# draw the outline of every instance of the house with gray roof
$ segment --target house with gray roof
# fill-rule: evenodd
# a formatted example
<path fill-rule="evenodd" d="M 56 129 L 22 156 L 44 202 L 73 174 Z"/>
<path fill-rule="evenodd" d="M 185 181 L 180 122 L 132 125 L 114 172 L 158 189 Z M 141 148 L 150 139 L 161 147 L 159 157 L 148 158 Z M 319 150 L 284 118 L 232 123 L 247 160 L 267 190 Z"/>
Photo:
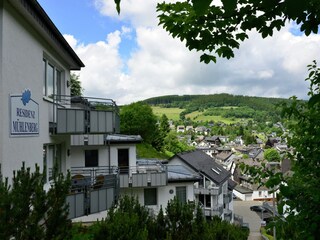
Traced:
<path fill-rule="evenodd" d="M 204 214 L 208 219 L 214 216 L 218 216 L 222 219 L 232 222 L 233 220 L 233 203 L 232 192 L 228 188 L 228 180 L 230 179 L 231 173 L 226 170 L 212 158 L 202 151 L 200 150 L 193 150 L 195 151 L 186 152 L 177 154 L 170 159 L 168 165 L 184 165 L 189 169 L 200 174 L 201 180 L 194 184 L 194 190 L 195 198 L 196 202 L 200 203 L 203 208 Z"/>

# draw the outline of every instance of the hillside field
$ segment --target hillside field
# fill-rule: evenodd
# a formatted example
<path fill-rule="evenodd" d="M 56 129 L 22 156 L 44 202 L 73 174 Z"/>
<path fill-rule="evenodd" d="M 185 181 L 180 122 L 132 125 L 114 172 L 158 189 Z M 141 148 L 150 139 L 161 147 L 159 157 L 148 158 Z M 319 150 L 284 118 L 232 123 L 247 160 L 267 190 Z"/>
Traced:
<path fill-rule="evenodd" d="M 190 118 L 191 120 L 197 122 L 195 121 L 201 122 L 201 121 L 205 122 L 206 121 L 223 122 L 227 124 L 235 123 L 241 121 L 241 119 L 237 118 L 225 118 L 221 116 L 207 116 L 203 115 L 203 112 L 198 111 L 194 111 L 194 112 L 187 114 L 186 113 L 186 118 Z M 169 120 L 173 120 L 176 121 L 180 119 L 180 113 L 185 110 L 184 109 L 176 108 L 167 108 L 156 106 L 152 106 L 153 113 L 157 116 L 160 117 L 164 114 L 168 117 Z M 227 109 L 232 107 L 225 107 Z"/>
<path fill-rule="evenodd" d="M 234 118 L 225 118 L 221 116 L 207 116 L 203 115 L 203 112 L 196 111 L 189 114 L 186 114 L 186 118 L 190 118 L 191 120 L 197 122 L 195 121 L 202 122 L 210 121 L 217 122 L 223 122 L 227 124 L 231 124 L 234 123 L 242 121 L 240 120 L 242 119 Z"/>
<path fill-rule="evenodd" d="M 169 120 L 173 120 L 176 121 L 180 119 L 180 113 L 185 109 L 175 108 L 167 108 L 155 106 L 152 106 L 153 113 L 157 116 L 160 117 L 164 114 L 168 117 Z"/>

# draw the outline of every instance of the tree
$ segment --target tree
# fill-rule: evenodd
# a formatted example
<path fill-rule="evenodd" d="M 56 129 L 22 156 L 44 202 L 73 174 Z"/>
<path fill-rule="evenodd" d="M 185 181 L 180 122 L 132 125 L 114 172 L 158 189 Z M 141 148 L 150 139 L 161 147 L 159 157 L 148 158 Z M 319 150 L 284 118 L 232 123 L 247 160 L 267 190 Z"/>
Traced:
<path fill-rule="evenodd" d="M 45 175 L 41 173 L 37 165 L 35 172 L 31 172 L 30 168 L 26 168 L 23 162 L 21 169 L 14 173 L 14 177 L 12 181 L 12 185 L 8 185 L 8 178 L 4 182 L 0 181 L 0 239 L 70 239 L 71 222 L 68 218 L 68 207 L 66 204 L 66 196 L 69 191 L 70 183 L 69 174 L 67 178 L 53 170 L 53 184 L 47 193 L 44 189 L 45 179 Z"/>
<path fill-rule="evenodd" d="M 152 142 L 152 146 L 157 150 L 162 152 L 163 150 L 164 144 L 164 140 L 169 132 L 170 132 L 170 127 L 167 116 L 164 114 L 163 114 L 160 119 L 159 125 L 154 134 L 154 138 Z"/>
<path fill-rule="evenodd" d="M 71 89 L 71 96 L 82 96 L 83 88 L 81 87 L 81 83 L 79 79 L 79 75 L 75 74 L 76 73 L 71 73 L 70 77 Z"/>
<path fill-rule="evenodd" d="M 169 119 L 168 118 L 165 114 L 163 114 L 160 119 L 160 125 L 159 127 L 161 132 L 165 134 L 169 133 L 170 131 Z"/>
<path fill-rule="evenodd" d="M 168 133 L 164 140 L 164 149 L 167 151 L 172 153 L 172 155 L 182 152 L 195 149 L 193 148 L 195 147 L 190 146 L 185 142 L 187 141 L 179 140 L 176 132 L 172 131 Z"/>
<path fill-rule="evenodd" d="M 292 172 L 288 174 L 284 174 L 278 170 L 268 168 L 266 164 L 261 164 L 261 167 L 252 167 L 243 165 L 240 167 L 246 171 L 255 182 L 277 192 L 278 210 L 280 217 L 276 218 L 275 224 L 277 236 L 283 239 L 317 239 L 320 234 L 320 211 L 319 207 L 320 203 L 320 192 L 318 191 L 320 182 L 320 163 L 319 165 L 320 153 L 319 145 L 320 137 L 320 87 L 320 70 L 315 63 L 309 66 L 309 75 L 307 79 L 310 83 L 310 89 L 308 94 L 311 98 L 307 101 L 299 101 L 296 97 L 292 97 L 292 102 L 283 105 L 283 117 L 288 118 L 289 122 L 288 128 L 290 132 L 288 139 L 288 145 L 294 149 L 292 153 L 288 152 L 287 157 L 291 160 Z"/>
<path fill-rule="evenodd" d="M 272 148 L 268 148 L 270 149 L 266 149 L 264 152 L 264 158 L 269 162 L 279 162 L 280 160 L 280 156 L 279 152 L 276 149 Z"/>
<path fill-rule="evenodd" d="M 148 239 L 148 231 L 147 229 L 149 218 L 147 209 L 139 204 L 138 200 L 132 196 L 125 195 L 124 197 L 120 198 L 117 206 L 113 206 L 108 212 L 106 219 L 98 223 L 97 230 L 93 234 L 93 239 L 112 239 L 123 239 L 144 240 Z"/>
<path fill-rule="evenodd" d="M 125 134 L 140 135 L 144 141 L 151 144 L 155 138 L 157 130 L 157 117 L 153 114 L 152 109 L 149 105 L 140 102 L 136 102 L 122 107 L 120 113 L 120 120 L 121 118 L 120 127 L 120 131 Z"/>
<path fill-rule="evenodd" d="M 320 234 L 320 211 L 319 207 L 320 203 L 320 195 L 319 191 L 320 177 L 320 151 L 319 147 L 320 135 L 320 79 L 320 70 L 315 62 L 308 66 L 309 70 L 309 75 L 306 80 L 310 81 L 310 89 L 308 94 L 310 97 L 308 101 L 299 101 L 294 97 L 292 97 L 293 102 L 283 106 L 283 115 L 295 121 L 289 125 L 289 129 L 292 136 L 288 137 L 288 144 L 294 148 L 294 152 L 289 155 L 293 166 L 292 167 L 293 173 L 291 177 L 284 176 L 279 188 L 279 197 L 280 201 L 279 208 L 280 213 L 286 216 L 285 220 L 280 219 L 278 222 L 278 232 L 282 235 L 284 239 L 317 239 Z M 284 211 L 283 206 L 287 206 Z"/>

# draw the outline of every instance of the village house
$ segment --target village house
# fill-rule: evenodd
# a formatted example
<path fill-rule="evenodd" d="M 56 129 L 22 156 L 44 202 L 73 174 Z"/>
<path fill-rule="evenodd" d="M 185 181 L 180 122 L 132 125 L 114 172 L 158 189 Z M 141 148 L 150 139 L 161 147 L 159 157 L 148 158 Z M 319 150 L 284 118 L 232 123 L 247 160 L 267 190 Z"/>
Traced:
<path fill-rule="evenodd" d="M 194 151 L 186 152 L 177 154 L 170 159 L 168 165 L 183 165 L 192 171 L 199 173 L 201 177 L 200 181 L 195 183 L 194 186 L 195 201 L 201 204 L 204 214 L 208 218 L 212 218 L 213 216 L 217 216 L 232 223 L 234 218 L 233 209 L 233 203 L 232 190 L 234 185 L 231 186 L 228 184 L 231 174 L 209 156 L 200 150 L 196 150 Z"/>

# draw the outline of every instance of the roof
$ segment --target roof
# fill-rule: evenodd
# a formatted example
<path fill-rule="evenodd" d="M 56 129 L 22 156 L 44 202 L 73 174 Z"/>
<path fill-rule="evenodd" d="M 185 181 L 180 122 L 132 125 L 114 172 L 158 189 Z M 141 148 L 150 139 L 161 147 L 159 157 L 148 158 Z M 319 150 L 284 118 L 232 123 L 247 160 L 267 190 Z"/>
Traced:
<path fill-rule="evenodd" d="M 141 143 L 142 141 L 142 137 L 139 135 L 132 135 L 114 134 L 108 134 L 110 135 L 106 135 L 105 140 L 110 143 Z"/>
<path fill-rule="evenodd" d="M 81 67 L 85 67 L 83 63 L 68 43 L 44 10 L 39 3 L 35 0 L 21 0 L 19 1 L 9 1 L 20 13 L 27 21 L 29 21 L 32 26 L 48 41 L 50 45 L 58 49 L 63 50 L 59 52 L 63 55 L 63 57 L 68 60 L 69 66 L 71 70 L 80 70 Z"/>
<path fill-rule="evenodd" d="M 228 179 L 231 175 L 231 173 L 226 170 L 219 164 L 215 162 L 212 158 L 202 151 L 200 150 L 196 150 L 177 154 L 172 158 L 176 157 L 180 159 L 195 171 L 203 174 L 207 177 L 214 182 L 219 185 L 228 180 Z"/>
<path fill-rule="evenodd" d="M 211 136 L 209 137 L 205 137 L 205 140 L 209 142 L 213 142 L 220 141 L 221 142 L 219 137 L 217 136 Z"/>
<path fill-rule="evenodd" d="M 228 188 L 229 190 L 233 190 L 237 185 L 237 183 L 231 179 L 228 179 Z"/>
<path fill-rule="evenodd" d="M 179 182 L 184 181 L 182 182 L 189 181 L 193 181 L 191 182 L 198 181 L 202 178 L 201 177 L 198 173 L 191 171 L 186 167 L 182 165 L 167 165 L 168 173 L 168 181 L 171 182 Z"/>

